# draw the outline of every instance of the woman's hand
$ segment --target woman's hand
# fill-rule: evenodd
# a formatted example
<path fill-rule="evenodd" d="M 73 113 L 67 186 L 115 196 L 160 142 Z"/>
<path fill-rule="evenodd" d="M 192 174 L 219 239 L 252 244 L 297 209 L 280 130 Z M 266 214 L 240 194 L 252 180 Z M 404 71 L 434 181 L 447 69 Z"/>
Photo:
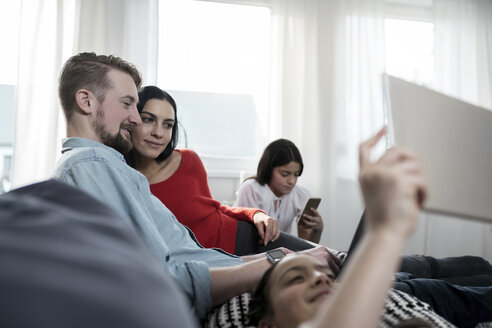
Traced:
<path fill-rule="evenodd" d="M 322 231 L 323 231 L 323 221 L 321 216 L 319 212 L 314 208 L 310 208 L 313 215 L 304 214 L 300 219 L 298 223 L 298 233 L 299 237 L 313 242 L 315 243 L 319 243 Z"/>
<path fill-rule="evenodd" d="M 254 214 L 253 220 L 254 218 L 254 223 L 258 231 L 260 238 L 260 243 L 266 246 L 268 242 L 271 242 L 277 240 L 280 234 L 280 231 L 278 225 L 278 220 L 271 217 L 262 212 L 259 211 Z"/>

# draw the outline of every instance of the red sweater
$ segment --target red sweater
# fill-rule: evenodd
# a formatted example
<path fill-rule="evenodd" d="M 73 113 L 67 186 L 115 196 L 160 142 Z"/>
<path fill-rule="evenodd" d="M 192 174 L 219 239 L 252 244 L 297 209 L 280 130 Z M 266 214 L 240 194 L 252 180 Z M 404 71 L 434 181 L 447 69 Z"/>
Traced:
<path fill-rule="evenodd" d="M 173 213 L 180 222 L 192 230 L 201 245 L 207 248 L 218 247 L 230 253 L 235 253 L 235 246 L 237 226 L 237 220 L 253 222 L 253 215 L 258 209 L 235 207 L 228 207 L 213 199 L 208 185 L 207 174 L 203 164 L 198 155 L 190 150 L 178 150 L 182 157 L 180 165 L 177 171 L 165 181 L 150 185 L 151 192 L 164 203 L 167 208 Z"/>

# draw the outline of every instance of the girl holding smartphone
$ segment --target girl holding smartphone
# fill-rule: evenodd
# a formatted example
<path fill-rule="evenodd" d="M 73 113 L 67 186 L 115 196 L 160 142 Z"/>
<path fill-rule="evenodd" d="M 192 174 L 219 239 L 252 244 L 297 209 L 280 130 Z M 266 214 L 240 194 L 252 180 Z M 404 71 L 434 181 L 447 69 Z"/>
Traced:
<path fill-rule="evenodd" d="M 258 208 L 263 210 L 269 215 L 278 219 L 280 231 L 291 233 L 293 222 L 297 222 L 298 237 L 314 242 L 319 243 L 323 227 L 323 219 L 315 207 L 310 208 L 310 213 L 303 213 L 304 208 L 311 195 L 307 189 L 296 184 L 303 171 L 303 162 L 301 154 L 293 142 L 286 139 L 279 139 L 270 143 L 264 151 L 258 165 L 256 176 L 243 182 L 238 191 L 235 206 Z"/>

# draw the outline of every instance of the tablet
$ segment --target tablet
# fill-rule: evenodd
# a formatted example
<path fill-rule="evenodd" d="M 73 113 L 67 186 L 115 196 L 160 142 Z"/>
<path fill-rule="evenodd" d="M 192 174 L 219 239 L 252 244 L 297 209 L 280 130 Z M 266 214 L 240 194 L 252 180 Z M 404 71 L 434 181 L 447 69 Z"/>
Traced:
<path fill-rule="evenodd" d="M 492 222 L 492 111 L 477 106 L 389 75 L 383 75 L 383 81 L 385 116 L 388 126 L 387 146 L 398 145 L 412 150 L 420 159 L 429 188 L 429 196 L 425 206 L 426 210 L 459 217 Z"/>

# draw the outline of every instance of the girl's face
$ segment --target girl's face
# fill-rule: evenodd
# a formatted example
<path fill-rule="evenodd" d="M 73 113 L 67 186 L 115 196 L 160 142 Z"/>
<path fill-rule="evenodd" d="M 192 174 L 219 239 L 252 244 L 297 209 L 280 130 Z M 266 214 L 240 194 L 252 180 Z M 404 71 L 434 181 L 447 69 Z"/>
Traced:
<path fill-rule="evenodd" d="M 173 127 L 175 123 L 175 114 L 172 106 L 167 100 L 151 99 L 145 105 L 141 113 L 142 124 L 139 125 L 134 128 L 131 135 L 134 149 L 137 155 L 149 158 L 155 159 L 164 151 L 171 139 Z"/>
<path fill-rule="evenodd" d="M 277 266 L 274 270 L 269 280 L 269 295 L 272 303 L 273 317 L 265 319 L 279 327 L 296 327 L 301 323 L 313 317 L 320 305 L 332 292 L 335 285 L 335 277 L 329 266 L 323 264 L 315 258 L 307 255 L 293 254 L 285 257 Z"/>
<path fill-rule="evenodd" d="M 296 184 L 301 171 L 301 167 L 299 163 L 292 161 L 287 164 L 280 166 L 274 167 L 272 173 L 272 177 L 270 181 L 269 186 L 273 193 L 278 197 L 290 193 Z"/>

